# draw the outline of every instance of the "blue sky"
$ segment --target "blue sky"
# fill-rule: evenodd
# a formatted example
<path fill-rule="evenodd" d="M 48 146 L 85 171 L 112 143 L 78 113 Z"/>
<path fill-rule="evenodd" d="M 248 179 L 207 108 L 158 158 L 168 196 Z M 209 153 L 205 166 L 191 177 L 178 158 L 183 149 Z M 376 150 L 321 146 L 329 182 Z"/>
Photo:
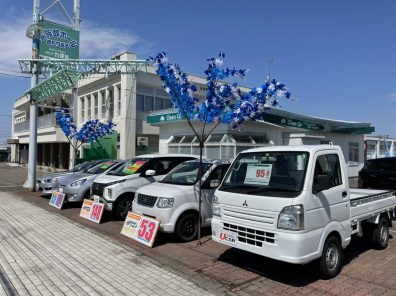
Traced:
<path fill-rule="evenodd" d="M 178 62 L 185 72 L 202 76 L 206 65 L 205 58 L 215 56 L 220 50 L 226 53 L 225 66 L 251 69 L 242 85 L 253 87 L 263 82 L 269 71 L 268 62 L 273 57 L 271 76 L 286 84 L 297 100 L 290 102 L 280 102 L 284 110 L 320 117 L 350 121 L 371 122 L 376 128 L 375 134 L 387 134 L 391 137 L 396 137 L 396 126 L 394 122 L 396 105 L 396 0 L 336 0 L 326 1 L 304 0 L 202 0 L 198 1 L 128 0 L 99 1 L 95 0 L 81 0 L 81 40 L 80 57 L 106 59 L 126 50 L 136 52 L 142 60 L 161 51 L 166 51 L 171 62 Z M 30 57 L 31 41 L 25 37 L 25 31 L 32 18 L 33 0 L 0 0 L 0 73 L 16 74 L 13 70 L 19 70 L 17 59 Z M 11 122 L 10 115 L 13 103 L 30 85 L 30 79 L 10 76 L 0 74 L 1 99 L 0 120 L 0 145 L 9 137 Z M 59 9 L 54 8 L 44 17 L 65 23 Z M 72 15 L 73 0 L 62 0 L 63 4 Z M 40 0 L 40 10 L 44 11 L 53 1 Z"/>

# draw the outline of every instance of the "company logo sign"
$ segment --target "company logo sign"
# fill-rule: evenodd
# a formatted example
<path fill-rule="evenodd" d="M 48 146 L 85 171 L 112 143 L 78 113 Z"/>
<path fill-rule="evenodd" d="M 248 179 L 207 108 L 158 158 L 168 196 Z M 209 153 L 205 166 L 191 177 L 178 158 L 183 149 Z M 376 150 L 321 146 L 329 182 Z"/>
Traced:
<path fill-rule="evenodd" d="M 220 238 L 219 236 L 220 241 L 233 245 L 236 245 L 236 237 L 235 233 L 230 232 L 226 231 L 222 231 L 220 234 Z"/>
<path fill-rule="evenodd" d="M 40 58 L 46 58 L 69 59 L 79 59 L 79 31 L 73 29 L 62 25 L 46 21 L 41 21 L 40 25 L 43 29 L 40 34 L 40 38 L 39 53 Z"/>

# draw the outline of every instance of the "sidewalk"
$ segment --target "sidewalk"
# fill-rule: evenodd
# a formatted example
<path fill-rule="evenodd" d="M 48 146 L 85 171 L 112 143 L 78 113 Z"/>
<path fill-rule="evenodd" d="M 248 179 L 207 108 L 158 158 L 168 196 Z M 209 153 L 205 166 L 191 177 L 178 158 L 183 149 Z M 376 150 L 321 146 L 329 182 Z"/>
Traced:
<path fill-rule="evenodd" d="M 210 295 L 212 294 L 173 272 L 156 265 L 150 258 L 135 250 L 80 226 L 59 215 L 51 213 L 23 200 L 17 195 L 12 193 L 0 192 L 0 295 L 174 295 Z"/>

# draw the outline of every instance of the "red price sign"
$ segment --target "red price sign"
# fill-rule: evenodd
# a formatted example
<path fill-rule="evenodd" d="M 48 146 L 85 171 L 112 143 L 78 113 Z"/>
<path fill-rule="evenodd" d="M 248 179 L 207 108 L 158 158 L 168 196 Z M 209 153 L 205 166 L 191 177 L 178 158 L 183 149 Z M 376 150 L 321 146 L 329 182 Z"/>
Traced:
<path fill-rule="evenodd" d="M 160 221 L 152 218 L 140 215 L 130 212 L 127 217 L 124 224 L 121 234 L 136 240 L 150 247 L 153 245 L 159 227 Z"/>
<path fill-rule="evenodd" d="M 84 199 L 83 205 L 80 212 L 80 216 L 91 221 L 99 224 L 101 220 L 104 210 L 104 204 L 90 200 Z"/>
<path fill-rule="evenodd" d="M 256 173 L 256 177 L 259 178 L 263 178 L 269 174 L 269 171 L 268 171 L 264 169 L 257 169 Z"/>

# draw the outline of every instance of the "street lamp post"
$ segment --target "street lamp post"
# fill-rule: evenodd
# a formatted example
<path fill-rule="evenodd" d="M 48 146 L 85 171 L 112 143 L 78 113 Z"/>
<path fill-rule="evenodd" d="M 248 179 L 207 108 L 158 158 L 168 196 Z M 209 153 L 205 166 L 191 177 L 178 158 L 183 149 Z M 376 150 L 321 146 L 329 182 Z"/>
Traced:
<path fill-rule="evenodd" d="M 36 186 L 35 182 L 36 178 L 36 171 L 37 149 L 37 111 L 38 109 L 33 97 L 30 94 L 30 114 L 29 137 L 29 149 L 28 172 L 28 184 L 30 191 L 36 191 Z M 30 27 L 32 31 L 27 33 L 28 37 L 30 37 L 30 33 L 32 33 L 32 60 L 38 59 L 39 41 L 39 34 L 38 25 L 40 16 L 39 11 L 39 0 L 34 0 L 33 11 L 33 25 Z M 31 66 L 32 72 L 31 84 L 31 88 L 35 87 L 38 83 L 39 75 L 39 70 L 37 62 L 33 62 Z"/>

